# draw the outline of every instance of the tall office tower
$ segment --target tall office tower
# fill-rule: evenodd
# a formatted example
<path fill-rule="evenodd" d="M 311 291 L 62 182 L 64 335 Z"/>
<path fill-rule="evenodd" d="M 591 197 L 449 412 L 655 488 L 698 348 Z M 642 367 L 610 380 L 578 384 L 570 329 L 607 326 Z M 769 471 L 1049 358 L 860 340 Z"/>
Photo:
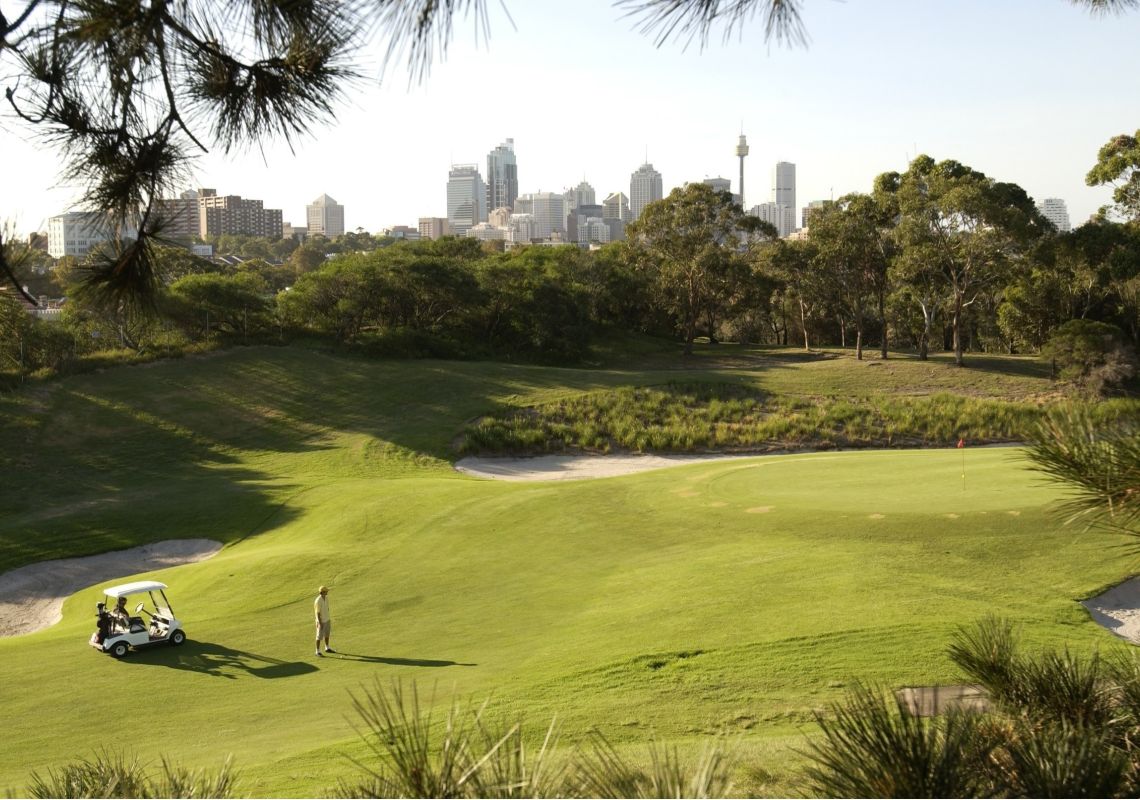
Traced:
<path fill-rule="evenodd" d="M 562 194 L 549 192 L 539 192 L 532 195 L 532 212 L 535 224 L 534 238 L 543 239 L 550 239 L 555 232 L 565 233 L 565 198 Z"/>
<path fill-rule="evenodd" d="M 418 227 L 421 239 L 428 240 L 435 240 L 451 234 L 450 227 L 446 218 L 428 217 L 424 217 L 418 219 Z"/>
<path fill-rule="evenodd" d="M 322 195 L 306 207 L 308 231 L 310 235 L 323 235 L 328 238 L 343 235 L 345 231 L 344 220 L 344 206 L 339 204 L 326 194 Z"/>
<path fill-rule="evenodd" d="M 465 236 L 468 229 L 474 225 L 487 220 L 486 203 L 486 188 L 475 164 L 453 165 L 449 173 L 449 179 L 447 187 L 447 213 L 449 225 L 454 235 L 461 237 Z"/>
<path fill-rule="evenodd" d="M 566 240 L 572 242 L 579 241 L 579 226 L 585 222 L 588 218 L 593 217 L 602 218 L 603 212 L 603 206 L 596 204 L 589 204 L 583 203 L 568 211 L 567 215 L 566 234 Z"/>
<path fill-rule="evenodd" d="M 72 211 L 48 219 L 48 253 L 54 258 L 69 256 L 80 258 L 87 255 L 93 247 L 102 242 L 123 239 L 137 239 L 137 230 L 132 224 L 118 231 L 110 216 L 103 212 Z"/>
<path fill-rule="evenodd" d="M 194 191 L 184 191 L 178 198 L 164 199 L 158 201 L 158 210 L 161 217 L 162 235 L 167 238 L 179 240 L 193 240 L 199 237 L 199 216 L 198 193 Z"/>
<path fill-rule="evenodd" d="M 663 198 L 663 187 L 661 174 L 655 170 L 651 164 L 646 161 L 638 170 L 631 174 L 630 193 L 630 199 L 631 219 L 636 220 L 648 204 Z"/>
<path fill-rule="evenodd" d="M 571 192 L 573 195 L 573 200 L 571 208 L 576 209 L 581 206 L 586 205 L 594 205 L 596 196 L 594 188 L 584 180 L 568 193 L 568 199 Z"/>
<path fill-rule="evenodd" d="M 777 204 L 792 209 L 792 229 L 795 229 L 796 195 L 796 185 L 795 164 L 784 162 L 779 162 L 773 167 L 772 178 L 772 194 L 771 201 Z M 787 235 L 783 231 L 780 235 Z"/>
<path fill-rule="evenodd" d="M 199 236 L 204 239 L 214 236 L 229 234 L 265 237 L 281 239 L 283 230 L 282 211 L 278 209 L 265 209 L 261 200 L 245 199 L 237 195 L 219 196 L 214 189 L 200 189 L 198 193 L 199 215 Z"/>
<path fill-rule="evenodd" d="M 619 192 L 608 195 L 603 202 L 603 218 L 608 219 L 615 219 L 625 222 L 630 221 L 631 215 L 628 199 L 624 193 Z"/>
<path fill-rule="evenodd" d="M 507 138 L 505 142 L 497 147 L 488 154 L 487 161 L 486 209 L 496 209 L 502 207 L 512 208 L 518 195 L 517 164 L 513 146 L 513 138 Z"/>
<path fill-rule="evenodd" d="M 1037 206 L 1038 210 L 1043 216 L 1052 222 L 1059 232 L 1067 232 L 1071 230 L 1071 226 L 1066 204 L 1063 199 L 1055 198 L 1044 198 Z"/>
<path fill-rule="evenodd" d="M 512 212 L 516 214 L 533 214 L 533 195 L 532 194 L 521 195 L 516 198 L 514 206 L 512 208 Z"/>
<path fill-rule="evenodd" d="M 739 136 L 738 144 L 736 148 L 736 155 L 738 156 L 740 164 L 739 173 L 739 199 L 738 201 L 742 208 L 744 207 L 744 159 L 749 153 L 749 149 L 744 133 Z"/>

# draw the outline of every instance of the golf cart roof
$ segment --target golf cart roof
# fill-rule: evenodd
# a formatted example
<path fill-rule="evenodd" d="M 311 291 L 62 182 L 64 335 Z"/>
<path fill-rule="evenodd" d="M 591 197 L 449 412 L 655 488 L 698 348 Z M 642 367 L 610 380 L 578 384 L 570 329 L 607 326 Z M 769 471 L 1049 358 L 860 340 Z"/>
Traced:
<path fill-rule="evenodd" d="M 160 590 L 167 588 L 165 584 L 154 581 L 138 581 L 108 588 L 103 590 L 106 596 L 116 598 L 138 593 Z"/>

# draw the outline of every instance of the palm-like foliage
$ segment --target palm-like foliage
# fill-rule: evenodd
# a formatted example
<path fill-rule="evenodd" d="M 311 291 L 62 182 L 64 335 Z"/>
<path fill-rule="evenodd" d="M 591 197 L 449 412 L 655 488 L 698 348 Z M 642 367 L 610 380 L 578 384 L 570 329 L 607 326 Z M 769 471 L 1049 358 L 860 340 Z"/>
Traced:
<path fill-rule="evenodd" d="M 235 794 L 235 776 L 228 761 L 216 772 L 189 770 L 175 765 L 163 758 L 157 771 L 151 770 L 135 756 L 121 752 L 104 750 L 91 757 L 48 772 L 44 775 L 33 773 L 27 790 L 29 795 L 36 798 L 225 798 Z"/>
<path fill-rule="evenodd" d="M 377 681 L 353 698 L 354 710 L 362 724 L 359 731 L 373 755 L 368 762 L 355 761 L 365 775 L 354 782 L 341 782 L 334 794 L 343 797 L 632 797 L 723 797 L 731 791 L 731 763 L 720 737 L 712 740 L 700 759 L 692 765 L 681 760 L 675 750 L 651 744 L 648 769 L 631 764 L 598 732 L 585 745 L 556 757 L 557 729 L 552 721 L 538 747 L 531 750 L 521 722 L 513 723 L 487 718 L 488 703 L 477 706 L 453 702 L 444 720 L 434 720 L 431 711 L 421 703 L 416 686 L 407 691 L 398 681 L 386 687 Z"/>
<path fill-rule="evenodd" d="M 955 712 L 938 719 L 917 716 L 902 701 L 883 692 L 860 686 L 850 693 L 845 703 L 831 707 L 830 713 L 816 715 L 824 738 L 811 744 L 807 754 L 812 762 L 806 771 L 810 795 L 826 797 L 967 797 L 986 796 L 991 793 L 986 770 L 979 769 L 997 742 L 977 714 Z"/>
<path fill-rule="evenodd" d="M 1033 434 L 1028 453 L 1034 468 L 1068 485 L 1074 494 L 1066 507 L 1074 518 L 1085 518 L 1088 522 L 1136 535 L 1140 532 L 1140 419 L 1126 418 L 1106 423 L 1095 419 L 1090 409 L 1083 407 L 1060 408 L 1050 413 Z"/>
<path fill-rule="evenodd" d="M 917 718 L 903 702 L 861 687 L 819 720 L 824 737 L 811 745 L 807 774 L 810 791 L 821 796 L 911 797 L 1135 797 L 1140 754 L 1140 668 L 1132 659 L 1077 658 L 1068 653 L 1021 654 L 1010 623 L 991 617 L 958 632 L 948 653 L 969 679 L 986 688 L 993 708 L 985 714 L 954 711 L 940 718 Z"/>

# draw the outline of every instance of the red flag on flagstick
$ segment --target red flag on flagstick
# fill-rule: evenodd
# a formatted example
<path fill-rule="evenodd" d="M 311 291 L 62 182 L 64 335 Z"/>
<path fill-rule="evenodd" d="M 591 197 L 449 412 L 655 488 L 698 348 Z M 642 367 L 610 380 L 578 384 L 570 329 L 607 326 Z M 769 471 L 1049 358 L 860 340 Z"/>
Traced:
<path fill-rule="evenodd" d="M 965 442 L 963 438 L 960 438 L 957 443 L 957 448 L 964 448 L 965 446 Z"/>

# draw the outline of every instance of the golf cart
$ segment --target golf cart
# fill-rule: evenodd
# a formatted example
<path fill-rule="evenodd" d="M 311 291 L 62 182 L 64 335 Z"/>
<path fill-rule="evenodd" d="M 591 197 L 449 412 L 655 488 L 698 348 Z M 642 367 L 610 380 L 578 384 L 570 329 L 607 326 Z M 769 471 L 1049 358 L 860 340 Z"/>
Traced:
<path fill-rule="evenodd" d="M 103 591 L 106 596 L 115 600 L 112 610 L 108 611 L 104 602 L 97 603 L 97 630 L 89 640 L 92 646 L 116 658 L 124 657 L 130 648 L 140 649 L 168 643 L 175 646 L 183 644 L 187 638 L 181 622 L 175 618 L 164 592 L 166 585 L 155 581 L 140 581 L 107 588 Z M 141 594 L 148 594 L 153 610 L 147 610 L 145 601 L 136 603 L 133 617 L 127 609 L 126 597 Z M 161 596 L 162 604 L 155 598 L 155 591 Z M 149 618 L 149 625 L 143 617 L 145 613 Z"/>

